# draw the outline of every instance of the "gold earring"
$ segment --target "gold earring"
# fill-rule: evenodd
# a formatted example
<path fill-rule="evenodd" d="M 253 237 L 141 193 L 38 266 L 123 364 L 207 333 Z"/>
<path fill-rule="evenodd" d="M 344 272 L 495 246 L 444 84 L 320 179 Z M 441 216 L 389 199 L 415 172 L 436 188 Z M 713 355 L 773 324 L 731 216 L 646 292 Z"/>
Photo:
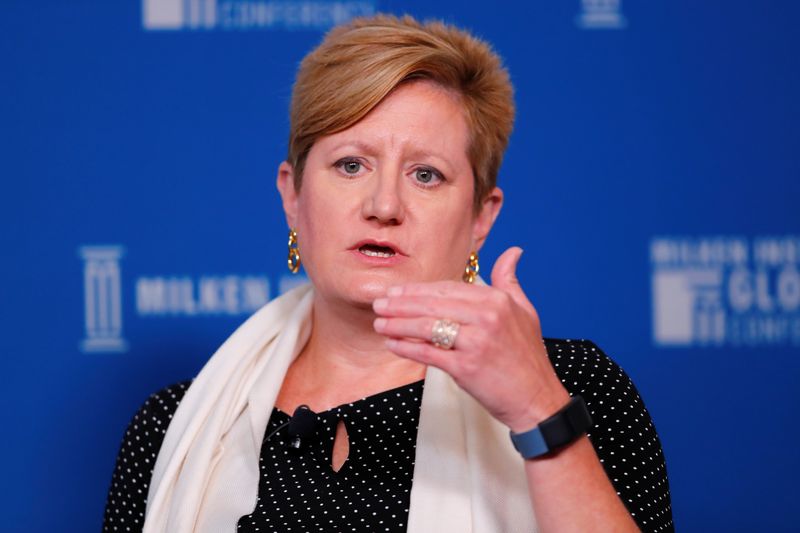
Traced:
<path fill-rule="evenodd" d="M 473 283 L 479 271 L 478 254 L 476 251 L 471 252 L 465 268 L 465 270 L 462 278 L 464 282 L 471 284 Z"/>
<path fill-rule="evenodd" d="M 301 262 L 299 246 L 297 238 L 297 232 L 293 229 L 289 229 L 288 254 L 288 268 L 293 274 L 298 272 L 300 267 Z"/>

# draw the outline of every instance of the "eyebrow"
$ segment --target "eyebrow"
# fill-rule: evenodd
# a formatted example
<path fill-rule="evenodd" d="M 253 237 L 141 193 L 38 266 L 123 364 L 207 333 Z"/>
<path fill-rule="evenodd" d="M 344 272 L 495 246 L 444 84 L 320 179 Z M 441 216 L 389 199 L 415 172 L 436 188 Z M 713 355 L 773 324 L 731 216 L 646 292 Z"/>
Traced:
<path fill-rule="evenodd" d="M 353 147 L 370 155 L 376 155 L 379 150 L 374 146 L 362 141 L 358 140 L 352 140 L 343 142 L 331 148 L 331 152 L 345 148 Z"/>

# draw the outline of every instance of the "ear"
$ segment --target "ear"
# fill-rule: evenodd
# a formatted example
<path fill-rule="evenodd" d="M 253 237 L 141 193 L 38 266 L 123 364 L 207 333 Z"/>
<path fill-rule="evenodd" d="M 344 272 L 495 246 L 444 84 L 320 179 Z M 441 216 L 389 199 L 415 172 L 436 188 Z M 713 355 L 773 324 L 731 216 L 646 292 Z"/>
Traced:
<path fill-rule="evenodd" d="M 295 188 L 294 181 L 294 169 L 287 161 L 283 161 L 279 166 L 276 184 L 282 199 L 282 202 L 288 226 L 293 229 L 296 225 L 297 214 L 298 208 L 298 194 Z"/>
<path fill-rule="evenodd" d="M 479 250 L 485 241 L 502 207 L 504 196 L 502 191 L 499 187 L 495 187 L 486 197 L 483 201 L 473 223 L 473 241 L 475 250 Z"/>

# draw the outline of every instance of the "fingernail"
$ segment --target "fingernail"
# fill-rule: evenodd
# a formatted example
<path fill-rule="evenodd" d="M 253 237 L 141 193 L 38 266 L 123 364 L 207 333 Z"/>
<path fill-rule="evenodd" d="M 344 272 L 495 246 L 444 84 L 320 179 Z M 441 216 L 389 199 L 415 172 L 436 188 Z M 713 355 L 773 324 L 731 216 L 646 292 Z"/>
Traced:
<path fill-rule="evenodd" d="M 395 348 L 396 348 L 398 341 L 395 339 L 387 339 L 385 342 L 385 346 L 389 349 L 391 350 Z"/>
<path fill-rule="evenodd" d="M 373 303 L 373 309 L 377 311 L 385 310 L 388 306 L 388 300 L 384 298 L 378 298 L 380 299 L 376 299 Z"/>
<path fill-rule="evenodd" d="M 387 320 L 384 318 L 376 318 L 374 322 L 374 328 L 377 330 L 383 330 L 386 324 Z"/>
<path fill-rule="evenodd" d="M 394 286 L 390 288 L 389 288 L 387 292 L 388 297 L 389 296 L 399 296 L 401 295 L 403 290 L 401 286 Z"/>

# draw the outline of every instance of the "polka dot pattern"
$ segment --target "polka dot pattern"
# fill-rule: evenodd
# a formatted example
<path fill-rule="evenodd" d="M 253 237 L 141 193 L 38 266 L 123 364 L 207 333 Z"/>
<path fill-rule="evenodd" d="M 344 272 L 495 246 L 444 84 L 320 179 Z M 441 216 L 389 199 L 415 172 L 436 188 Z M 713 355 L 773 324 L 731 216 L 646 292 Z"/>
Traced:
<path fill-rule="evenodd" d="M 298 452 L 285 446 L 285 428 L 262 443 L 260 464 L 261 474 L 256 507 L 252 513 L 239 519 L 239 532 L 304 531 L 406 531 L 419 410 L 424 381 L 382 392 L 319 414 L 315 437 Z M 623 370 L 590 341 L 545 339 L 548 354 L 559 378 L 570 393 L 583 395 L 595 423 L 588 435 L 616 491 L 643 532 L 674 532 L 665 460 L 654 425 L 634 385 Z M 167 426 L 190 382 L 183 382 L 154 393 L 137 412 L 127 430 L 118 455 L 105 510 L 104 531 L 138 532 L 142 530 L 148 485 Z M 334 436 L 340 419 L 346 424 L 350 444 L 348 459 L 337 473 L 331 469 L 331 458 Z M 289 418 L 276 407 L 271 415 L 265 437 Z"/>
<path fill-rule="evenodd" d="M 141 532 L 143 528 L 148 489 L 156 459 L 169 423 L 191 382 L 187 381 L 166 388 L 150 396 L 134 416 L 127 429 L 117 458 L 105 509 L 103 531 L 108 532 Z"/>
<path fill-rule="evenodd" d="M 358 531 L 405 532 L 406 528 L 415 454 L 418 421 L 424 380 L 389 390 L 318 414 L 315 435 L 297 451 L 289 447 L 285 429 L 280 431 L 262 445 L 260 462 L 261 474 L 256 508 L 253 513 L 240 519 L 238 526 L 240 532 L 297 532 Z M 336 429 L 340 419 L 347 429 L 349 448 L 347 460 L 336 473 L 332 469 L 331 460 Z M 289 420 L 288 414 L 275 408 L 268 424 L 266 436 Z"/>
<path fill-rule="evenodd" d="M 626 373 L 591 341 L 545 339 L 546 348 L 557 375 L 571 395 L 580 394 L 585 400 L 594 424 L 588 435 L 607 474 L 621 499 L 643 532 L 674 532 L 666 465 L 660 442 L 649 414 L 636 388 Z"/>

